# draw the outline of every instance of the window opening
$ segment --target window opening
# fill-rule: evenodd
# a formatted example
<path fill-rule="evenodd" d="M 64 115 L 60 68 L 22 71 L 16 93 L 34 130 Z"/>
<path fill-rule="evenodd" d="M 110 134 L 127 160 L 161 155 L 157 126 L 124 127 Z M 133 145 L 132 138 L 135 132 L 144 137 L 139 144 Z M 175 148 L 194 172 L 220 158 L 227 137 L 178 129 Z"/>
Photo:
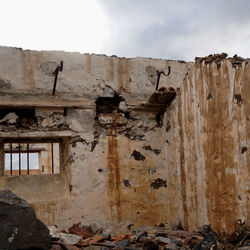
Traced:
<path fill-rule="evenodd" d="M 4 146 L 5 163 L 4 164 L 4 175 L 25 175 L 48 174 L 56 174 L 60 173 L 59 145 L 59 143 L 50 143 L 5 143 Z"/>
<path fill-rule="evenodd" d="M 24 118 L 29 119 L 27 118 L 31 119 L 36 120 L 35 113 L 35 109 L 33 108 L 2 108 L 4 109 L 0 109 L 0 120 L 4 118 L 8 113 L 15 113 L 19 118 L 20 119 Z"/>

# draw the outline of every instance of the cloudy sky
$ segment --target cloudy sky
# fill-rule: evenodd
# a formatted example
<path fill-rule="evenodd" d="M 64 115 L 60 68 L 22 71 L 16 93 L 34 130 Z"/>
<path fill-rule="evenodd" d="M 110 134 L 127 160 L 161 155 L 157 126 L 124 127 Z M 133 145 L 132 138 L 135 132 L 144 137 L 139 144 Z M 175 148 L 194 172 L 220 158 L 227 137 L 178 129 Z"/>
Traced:
<path fill-rule="evenodd" d="M 0 0 L 1 13 L 0 18 L 0 45 L 20 47 L 24 49 L 78 51 L 84 53 L 95 53 L 128 57 L 142 56 L 147 57 L 193 61 L 196 56 L 205 56 L 209 54 L 225 52 L 232 56 L 236 54 L 246 58 L 250 56 L 250 0 L 245 0 Z"/>

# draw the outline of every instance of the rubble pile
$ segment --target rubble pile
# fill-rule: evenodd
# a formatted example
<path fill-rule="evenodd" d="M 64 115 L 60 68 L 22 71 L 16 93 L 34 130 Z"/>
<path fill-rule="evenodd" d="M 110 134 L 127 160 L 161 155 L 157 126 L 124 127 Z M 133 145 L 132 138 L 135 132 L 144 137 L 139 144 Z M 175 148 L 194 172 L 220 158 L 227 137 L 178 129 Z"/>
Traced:
<path fill-rule="evenodd" d="M 67 230 L 60 231 L 56 226 L 50 226 L 48 229 L 42 222 L 37 219 L 33 209 L 26 201 L 17 196 L 9 190 L 2 190 L 0 193 L 0 216 L 1 220 L 0 231 L 0 249 L 6 250 L 9 249 L 37 249 L 66 250 L 80 249 L 91 250 L 125 249 L 128 250 L 164 250 L 187 249 L 201 250 L 220 249 L 227 249 L 225 250 L 236 249 L 245 250 L 250 249 L 250 227 L 241 221 L 237 221 L 235 226 L 236 230 L 229 236 L 224 234 L 214 232 L 210 226 L 205 226 L 198 232 L 193 232 L 185 231 L 181 224 L 171 229 L 167 225 L 163 224 L 151 227 L 147 226 L 143 226 L 135 229 L 133 223 L 127 226 L 129 233 L 121 235 L 121 234 L 112 233 L 110 229 L 106 229 L 97 223 L 92 223 L 88 225 L 82 225 L 81 222 L 74 224 Z"/>
<path fill-rule="evenodd" d="M 49 228 L 51 236 L 52 242 L 51 250 L 57 250 L 64 249 L 69 250 L 74 249 L 105 250 L 109 249 L 146 250 L 161 250 L 190 249 L 198 250 L 221 249 L 242 249 L 240 250 L 250 249 L 250 229 L 244 225 L 241 225 L 239 230 L 235 232 L 230 236 L 220 235 L 212 231 L 212 229 L 208 226 L 204 226 L 200 232 L 189 232 L 181 229 L 180 228 L 169 230 L 166 225 L 162 224 L 158 226 L 150 227 L 141 227 L 132 231 L 128 234 L 121 235 L 110 233 L 110 230 L 105 229 L 100 225 L 96 223 L 93 223 L 89 225 L 81 225 L 81 222 L 73 225 L 67 230 L 69 231 L 64 230 L 60 232 L 55 226 Z"/>

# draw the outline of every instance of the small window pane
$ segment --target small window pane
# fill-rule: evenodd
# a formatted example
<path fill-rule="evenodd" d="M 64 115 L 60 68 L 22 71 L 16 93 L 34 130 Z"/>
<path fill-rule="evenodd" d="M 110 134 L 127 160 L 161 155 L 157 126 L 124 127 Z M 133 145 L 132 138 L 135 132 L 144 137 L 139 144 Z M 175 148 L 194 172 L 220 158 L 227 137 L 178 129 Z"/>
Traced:
<path fill-rule="evenodd" d="M 39 169 L 39 160 L 38 156 L 39 157 L 38 153 L 30 153 L 29 156 L 29 168 L 32 169 Z M 27 163 L 27 158 L 26 159 L 26 165 Z M 26 156 L 27 157 L 27 153 Z"/>
<path fill-rule="evenodd" d="M 30 144 L 24 143 L 4 143 L 5 157 L 5 175 L 23 175 L 30 174 L 28 175 L 39 174 L 55 174 L 60 173 L 60 166 L 59 147 L 59 143 L 28 143 Z"/>

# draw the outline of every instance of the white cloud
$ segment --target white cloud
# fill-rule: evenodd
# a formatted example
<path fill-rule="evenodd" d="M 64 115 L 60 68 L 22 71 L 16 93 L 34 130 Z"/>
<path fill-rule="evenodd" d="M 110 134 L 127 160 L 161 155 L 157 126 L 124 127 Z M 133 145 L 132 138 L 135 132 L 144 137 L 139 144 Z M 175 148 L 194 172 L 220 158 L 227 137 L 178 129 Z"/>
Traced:
<path fill-rule="evenodd" d="M 250 5 L 249 1 L 240 0 L 236 1 L 232 0 L 178 0 L 170 0 L 166 1 L 162 0 L 153 1 L 147 0 L 139 0 L 135 1 L 129 0 L 108 0 L 104 1 L 100 0 L 98 1 L 109 17 L 110 25 L 114 31 L 108 39 L 113 41 L 112 46 L 105 42 L 103 50 L 119 56 L 140 56 L 157 57 L 171 59 L 176 59 L 193 60 L 195 56 L 205 56 L 212 53 L 228 52 L 231 56 L 237 53 L 244 57 L 248 57 L 250 50 L 246 38 L 249 37 L 250 27 L 250 17 L 248 13 Z"/>
<path fill-rule="evenodd" d="M 106 18 L 104 13 L 97 3 L 92 0 L 35 0 L 9 0 L 0 2 L 1 11 L 0 20 L 0 31 L 1 29 L 0 44 L 2 45 L 22 47 L 26 49 L 50 49 L 76 51 L 99 53 L 103 40 L 108 33 L 106 26 Z"/>
<path fill-rule="evenodd" d="M 139 56 L 173 59 L 193 60 L 195 56 L 205 56 L 212 53 L 226 52 L 231 55 L 238 54 L 244 57 L 249 57 L 250 49 L 248 42 L 250 35 L 250 17 L 248 13 L 250 6 L 250 1 L 244 0 L 145 0 L 21 0 L 0 1 L 1 14 L 0 19 L 0 45 L 22 47 L 26 49 L 38 49 L 75 51 L 132 57 Z"/>

